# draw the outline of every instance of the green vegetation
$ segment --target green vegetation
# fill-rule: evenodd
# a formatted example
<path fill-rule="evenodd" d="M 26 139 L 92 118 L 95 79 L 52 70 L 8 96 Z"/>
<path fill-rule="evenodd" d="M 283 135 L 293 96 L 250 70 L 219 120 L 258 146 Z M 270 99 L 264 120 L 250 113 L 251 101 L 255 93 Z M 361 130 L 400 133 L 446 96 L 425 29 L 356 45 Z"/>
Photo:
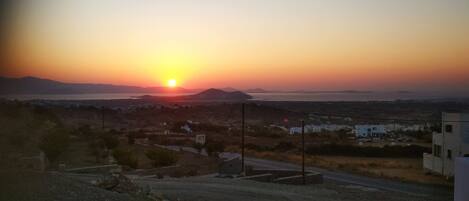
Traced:
<path fill-rule="evenodd" d="M 38 151 L 38 142 L 40 142 L 40 138 L 52 129 L 61 125 L 61 124 L 57 117 L 50 111 L 38 106 L 34 106 L 29 104 L 16 101 L 4 101 L 0 100 L 0 125 L 2 125 L 2 129 L 0 131 L 0 142 L 6 143 L 0 146 L 5 149 L 2 151 L 28 152 L 28 154 Z"/>
<path fill-rule="evenodd" d="M 159 150 L 150 150 L 145 153 L 147 157 L 153 161 L 153 165 L 154 167 L 158 167 L 169 166 L 174 164 L 178 161 L 178 157 L 175 153 L 165 150 L 161 150 L 157 149 Z"/>
<path fill-rule="evenodd" d="M 197 149 L 197 150 L 200 154 L 202 150 L 205 146 L 201 144 L 197 143 L 193 143 L 193 148 Z"/>
<path fill-rule="evenodd" d="M 207 141 L 206 146 L 205 144 L 206 150 L 208 155 L 212 155 L 214 154 L 223 152 L 225 149 L 225 144 L 223 142 L 215 141 Z"/>
<path fill-rule="evenodd" d="M 109 132 L 102 132 L 104 133 L 100 133 L 99 138 L 103 143 L 106 148 L 108 149 L 112 149 L 116 148 L 119 144 L 119 141 L 117 137 L 113 135 Z"/>
<path fill-rule="evenodd" d="M 48 133 L 42 137 L 39 147 L 46 155 L 49 161 L 54 162 L 60 155 L 62 153 L 68 148 L 70 142 L 69 135 L 68 131 L 62 128 L 56 128 L 58 129 L 53 129 Z"/>
<path fill-rule="evenodd" d="M 28 136 L 26 132 L 25 134 L 25 131 L 20 132 L 12 133 L 7 134 L 7 138 L 9 143 L 14 146 L 19 148 L 23 148 L 28 140 Z"/>
<path fill-rule="evenodd" d="M 198 143 L 193 143 L 193 147 L 198 150 L 199 154 L 201 152 L 204 147 L 208 155 L 212 155 L 214 154 L 223 152 L 225 148 L 226 147 L 224 143 L 220 141 L 207 141 L 206 144 L 203 145 Z"/>
<path fill-rule="evenodd" d="M 251 143 L 248 143 L 244 146 L 248 149 L 261 152 L 268 151 L 278 151 L 283 152 L 287 151 L 296 150 L 296 146 L 291 142 L 284 141 L 280 141 L 274 146 L 264 146 Z"/>
<path fill-rule="evenodd" d="M 135 169 L 136 168 L 138 167 L 138 159 L 136 155 L 129 149 L 121 148 L 123 147 L 118 147 L 113 150 L 113 156 L 116 160 L 118 164 L 130 167 Z"/>
<path fill-rule="evenodd" d="M 280 142 L 275 145 L 277 146 L 274 146 L 273 150 L 282 151 L 287 151 L 291 150 L 296 149 L 296 146 L 291 142 L 284 141 L 280 141 Z"/>
<path fill-rule="evenodd" d="M 247 132 L 248 137 L 249 136 L 258 137 L 278 138 L 280 138 L 286 135 L 286 131 L 280 130 L 282 129 L 268 127 L 264 126 L 250 126 Z"/>
<path fill-rule="evenodd" d="M 431 148 L 428 148 L 416 145 L 404 146 L 387 146 L 382 147 L 358 146 L 342 144 L 324 144 L 322 145 L 307 146 L 305 151 L 307 154 L 320 155 L 330 155 L 343 156 L 366 157 L 389 157 L 412 158 L 421 158 L 424 152 L 431 152 Z"/>
<path fill-rule="evenodd" d="M 173 132 L 182 133 L 188 132 L 180 128 L 186 125 L 188 125 L 194 133 L 195 132 L 212 132 L 216 133 L 225 132 L 229 129 L 228 128 L 224 126 L 212 124 L 213 123 L 189 123 L 185 121 L 178 121 L 173 124 L 170 130 Z"/>

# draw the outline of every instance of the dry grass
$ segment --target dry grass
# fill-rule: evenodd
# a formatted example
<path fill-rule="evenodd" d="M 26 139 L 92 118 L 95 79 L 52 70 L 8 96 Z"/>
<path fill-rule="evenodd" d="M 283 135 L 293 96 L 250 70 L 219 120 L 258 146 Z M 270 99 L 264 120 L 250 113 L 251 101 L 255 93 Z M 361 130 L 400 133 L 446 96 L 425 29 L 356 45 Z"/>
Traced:
<path fill-rule="evenodd" d="M 179 166 L 183 169 L 194 169 L 196 175 L 201 175 L 215 173 L 218 167 L 218 162 L 216 158 L 211 157 L 207 157 L 187 152 L 177 152 L 171 151 L 178 156 L 178 160 L 175 165 Z M 149 150 L 161 150 L 162 148 L 152 146 L 130 145 L 125 145 L 131 148 L 133 152 L 137 155 L 139 163 L 138 164 L 138 168 L 143 169 L 154 169 L 153 165 L 153 161 L 146 156 L 145 152 Z"/>
<path fill-rule="evenodd" d="M 440 176 L 430 175 L 425 174 L 422 167 L 422 159 L 416 158 L 382 158 L 360 157 L 332 156 L 306 156 L 306 164 L 309 166 L 319 167 L 331 170 L 338 170 L 348 172 L 361 174 L 369 176 L 388 178 L 401 181 L 422 183 L 429 184 L 447 185 L 448 186 L 453 185 L 451 182 Z M 259 152 L 251 150 L 246 150 L 246 154 L 250 156 L 280 161 L 293 162 L 291 163 L 301 164 L 301 155 L 297 153 L 264 152 Z M 240 148 L 232 146 L 227 148 L 227 151 L 232 151 L 237 152 Z"/>

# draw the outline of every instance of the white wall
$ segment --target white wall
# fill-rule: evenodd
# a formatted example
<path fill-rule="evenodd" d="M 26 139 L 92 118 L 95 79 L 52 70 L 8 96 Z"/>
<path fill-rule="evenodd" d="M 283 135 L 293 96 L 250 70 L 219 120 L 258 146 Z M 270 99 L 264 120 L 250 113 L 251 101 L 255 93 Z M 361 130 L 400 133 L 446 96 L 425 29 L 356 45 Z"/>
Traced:
<path fill-rule="evenodd" d="M 469 198 L 469 190 L 468 192 L 467 188 L 469 185 L 469 157 L 464 158 L 460 157 L 456 158 L 455 165 L 455 178 L 454 183 L 455 181 L 454 192 L 454 201 L 467 201 Z"/>
<path fill-rule="evenodd" d="M 384 134 L 386 133 L 384 125 L 355 125 L 355 133 L 357 137 L 368 137 L 373 134 Z"/>

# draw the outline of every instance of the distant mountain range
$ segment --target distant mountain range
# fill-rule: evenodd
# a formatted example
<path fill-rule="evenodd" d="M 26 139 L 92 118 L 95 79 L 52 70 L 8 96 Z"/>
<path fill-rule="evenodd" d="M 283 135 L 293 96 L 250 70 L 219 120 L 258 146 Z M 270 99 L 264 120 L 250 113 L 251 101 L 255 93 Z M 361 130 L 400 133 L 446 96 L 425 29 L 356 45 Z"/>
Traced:
<path fill-rule="evenodd" d="M 166 100 L 173 101 L 241 101 L 246 100 L 254 98 L 253 97 L 243 92 L 239 91 L 230 91 L 230 92 L 218 89 L 214 89 L 212 88 L 193 95 L 171 96 L 151 96 L 147 95 L 139 97 L 145 99 Z"/>
<path fill-rule="evenodd" d="M 192 93 L 197 91 L 176 87 L 178 88 L 156 87 L 142 87 L 121 85 L 103 84 L 72 83 L 68 83 L 33 77 L 12 78 L 0 77 L 0 94 L 75 94 L 98 93 Z"/>
<path fill-rule="evenodd" d="M 148 93 L 146 94 L 155 93 L 195 93 L 203 91 L 205 89 L 188 89 L 180 87 L 173 88 L 163 87 L 143 87 L 123 85 L 102 84 L 80 83 L 69 83 L 46 79 L 28 76 L 28 77 L 15 78 L 1 77 L 0 75 L 0 94 L 12 94 L 10 95 L 19 94 L 82 94 L 105 93 Z M 220 88 L 221 91 L 228 92 L 260 93 L 351 93 L 373 93 L 373 91 L 348 90 L 326 91 L 293 90 L 291 91 L 267 90 L 260 88 L 256 88 L 241 90 L 230 87 Z M 414 92 L 401 90 L 394 93 L 408 94 Z"/>

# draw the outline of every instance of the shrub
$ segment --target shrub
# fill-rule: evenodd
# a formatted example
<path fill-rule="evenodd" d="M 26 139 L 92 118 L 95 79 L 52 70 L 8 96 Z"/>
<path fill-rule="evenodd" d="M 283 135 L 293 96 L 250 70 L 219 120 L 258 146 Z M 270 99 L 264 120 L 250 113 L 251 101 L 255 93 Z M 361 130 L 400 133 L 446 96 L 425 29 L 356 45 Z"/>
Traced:
<path fill-rule="evenodd" d="M 111 133 L 102 133 L 100 136 L 100 138 L 103 142 L 106 147 L 106 148 L 110 149 L 114 149 L 115 148 L 119 145 L 119 141 L 117 137 L 112 135 Z"/>
<path fill-rule="evenodd" d="M 136 168 L 138 167 L 138 160 L 134 153 L 131 150 L 122 148 L 115 148 L 113 151 L 113 156 L 120 165 L 124 165 L 135 169 Z"/>
<path fill-rule="evenodd" d="M 79 127 L 73 131 L 77 136 L 80 136 L 86 139 L 92 139 L 94 137 L 94 133 L 90 125 L 83 125 Z"/>
<path fill-rule="evenodd" d="M 165 150 L 150 150 L 145 153 L 147 157 L 153 161 L 154 168 L 155 167 L 169 166 L 174 164 L 178 161 L 178 157 L 175 153 Z"/>
<path fill-rule="evenodd" d="M 23 132 L 16 132 L 18 133 L 13 133 L 9 135 L 7 135 L 8 141 L 13 145 L 20 148 L 23 148 L 26 143 L 29 139 L 27 135 Z"/>
<path fill-rule="evenodd" d="M 296 147 L 292 142 L 288 142 L 282 141 L 278 143 L 273 149 L 276 151 L 288 151 L 296 148 Z"/>
<path fill-rule="evenodd" d="M 127 136 L 128 140 L 128 144 L 131 145 L 135 144 L 135 137 L 131 134 L 130 134 Z"/>
<path fill-rule="evenodd" d="M 246 145 L 245 143 L 245 148 L 248 149 L 256 151 L 272 151 L 272 148 L 271 147 L 258 145 L 251 143 L 247 143 Z"/>
<path fill-rule="evenodd" d="M 218 153 L 223 152 L 225 148 L 225 144 L 223 142 L 211 141 L 207 141 L 206 146 L 205 144 L 206 148 L 208 154 L 211 155 L 214 153 Z"/>
<path fill-rule="evenodd" d="M 54 161 L 59 157 L 61 153 L 65 151 L 68 148 L 69 144 L 69 136 L 68 132 L 64 129 L 54 129 L 50 131 L 50 132 L 43 136 L 40 142 L 39 147 L 46 155 L 49 161 L 53 162 Z"/>
<path fill-rule="evenodd" d="M 279 138 L 285 136 L 285 132 L 281 130 L 268 128 L 268 127 L 255 126 L 251 126 L 247 133 L 247 135 L 257 137 L 264 137 L 275 138 Z"/>
<path fill-rule="evenodd" d="M 430 148 L 415 145 L 405 146 L 395 146 L 373 147 L 363 147 L 350 145 L 330 144 L 324 144 L 326 145 L 312 146 L 308 146 L 305 151 L 305 152 L 309 154 L 330 155 L 350 156 L 365 157 L 397 157 L 418 158 L 422 157 L 424 152 L 431 152 Z"/>
<path fill-rule="evenodd" d="M 197 149 L 197 150 L 200 154 L 202 150 L 204 146 L 204 145 L 198 143 L 194 143 L 193 146 L 193 148 Z"/>

